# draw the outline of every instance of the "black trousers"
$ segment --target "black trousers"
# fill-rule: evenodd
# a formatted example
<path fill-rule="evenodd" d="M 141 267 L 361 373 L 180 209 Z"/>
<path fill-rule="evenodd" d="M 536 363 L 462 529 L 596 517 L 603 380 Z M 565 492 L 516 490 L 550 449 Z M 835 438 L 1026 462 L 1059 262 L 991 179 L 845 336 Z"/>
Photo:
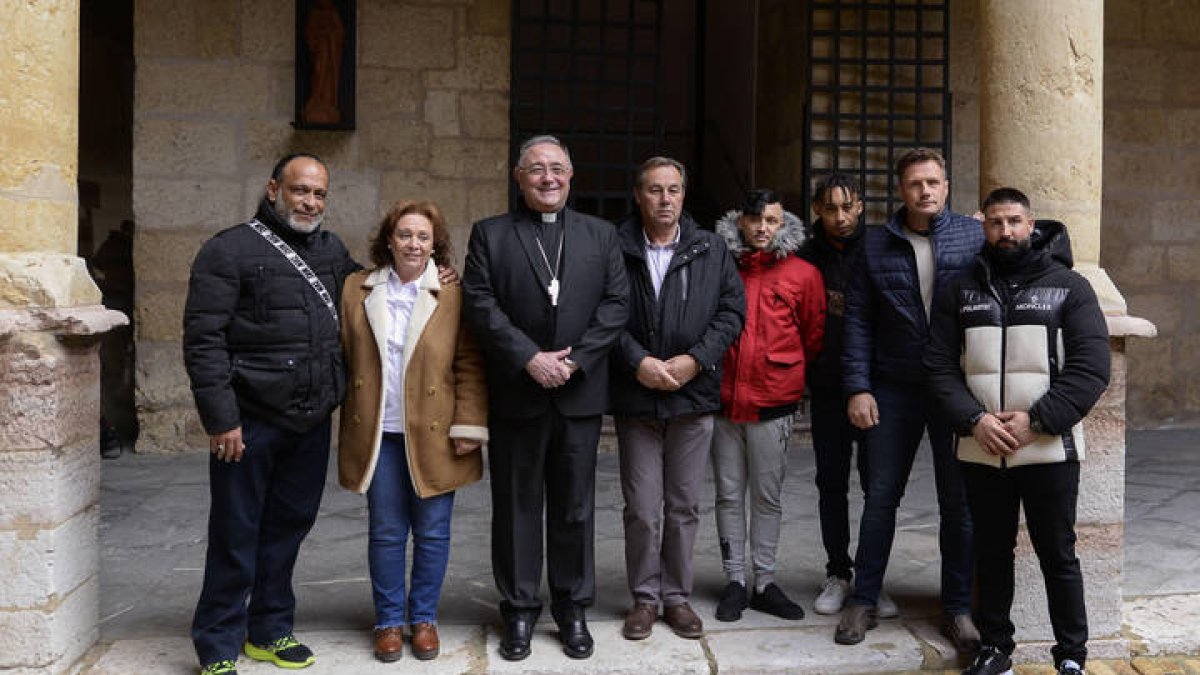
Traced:
<path fill-rule="evenodd" d="M 1056 643 L 1052 652 L 1056 665 L 1069 658 L 1082 666 L 1086 663 L 1088 634 L 1083 581 L 1079 561 L 1075 553 L 1075 526 L 1080 467 L 1078 462 L 1031 465 L 1003 469 L 963 462 L 961 466 L 975 530 L 974 543 L 978 600 L 976 619 L 983 643 L 1011 653 L 1015 646 L 1013 639 L 1015 628 L 1010 618 L 1014 589 L 1014 551 L 1017 536 L 1019 507 L 1023 505 L 1030 539 L 1040 564 L 1048 600 L 1050 618 Z"/>
<path fill-rule="evenodd" d="M 857 472 L 864 492 L 868 486 L 864 434 L 850 423 L 847 413 L 847 401 L 839 388 L 811 388 L 810 405 L 811 431 L 816 467 L 815 481 L 819 495 L 819 511 L 822 542 L 827 556 L 826 575 L 848 580 L 852 578 L 853 562 L 848 550 L 851 540 L 848 497 L 851 471 L 857 445 Z"/>
<path fill-rule="evenodd" d="M 595 588 L 594 549 L 594 494 L 597 446 L 601 423 L 601 416 L 565 417 L 553 410 L 537 417 L 518 420 L 490 419 L 489 464 L 492 494 L 492 564 L 495 581 L 502 598 L 501 611 L 507 622 L 515 613 L 539 614 L 543 551 L 543 511 L 545 515 L 545 540 L 547 572 L 553 612 L 593 604 Z"/>
<path fill-rule="evenodd" d="M 201 665 L 236 658 L 245 639 L 262 646 L 292 633 L 295 603 L 291 580 L 300 545 L 315 522 L 325 483 L 330 447 L 330 420 L 303 434 L 285 431 L 252 418 L 244 418 L 242 429 L 246 450 L 240 463 L 225 463 L 210 455 L 209 471 L 211 501 L 204 582 L 192 625 L 193 642 Z"/>

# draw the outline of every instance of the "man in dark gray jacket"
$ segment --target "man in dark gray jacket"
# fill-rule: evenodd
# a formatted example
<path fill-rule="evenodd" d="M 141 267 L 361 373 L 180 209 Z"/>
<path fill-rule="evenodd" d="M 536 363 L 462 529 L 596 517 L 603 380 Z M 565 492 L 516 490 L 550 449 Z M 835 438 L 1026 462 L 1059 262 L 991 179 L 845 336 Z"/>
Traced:
<path fill-rule="evenodd" d="M 725 352 L 741 331 L 745 315 L 745 299 L 736 264 L 724 243 L 716 234 L 702 230 L 682 211 L 686 185 L 686 170 L 680 162 L 662 156 L 646 160 L 638 170 L 633 193 L 640 212 L 617 225 L 630 287 L 629 318 L 613 356 L 612 411 L 616 418 L 624 509 L 627 577 L 634 603 L 625 620 L 623 635 L 632 641 L 649 637 L 661 603 L 666 622 L 678 636 L 695 639 L 703 636 L 703 623 L 688 604 L 693 585 L 692 552 L 699 519 L 699 496 L 713 431 L 714 414 L 720 410 L 721 364 Z"/>
<path fill-rule="evenodd" d="M 184 316 L 183 356 L 201 421 L 209 436 L 211 505 L 204 581 L 191 632 L 203 675 L 234 674 L 240 648 L 250 657 L 290 668 L 305 667 L 314 661 L 313 653 L 292 635 L 295 601 L 290 581 L 300 545 L 314 523 L 323 490 L 330 446 L 331 414 L 345 393 L 336 304 L 344 278 L 357 267 L 337 235 L 321 229 L 329 183 L 327 166 L 313 154 L 284 156 L 275 166 L 254 219 L 219 232 L 202 247 L 193 263 Z"/>
<path fill-rule="evenodd" d="M 957 449 L 976 535 L 974 542 L 978 587 L 976 616 L 984 646 L 965 675 L 998 675 L 1011 672 L 1014 626 L 1009 616 L 1014 592 L 1014 551 L 1021 509 L 1044 576 L 1055 645 L 1051 650 L 1059 675 L 1080 675 L 1086 662 L 1087 621 L 1080 564 L 1074 549 L 1074 529 L 1081 462 L 1085 454 L 1082 421 L 1108 385 L 1111 361 L 1105 320 L 1094 292 L 1087 280 L 1074 271 L 1066 227 L 1054 221 L 1033 221 L 1028 197 L 1013 188 L 994 190 L 983 203 L 986 244 L 973 272 L 945 288 L 937 297 L 924 359 L 930 390 L 960 437 Z"/>

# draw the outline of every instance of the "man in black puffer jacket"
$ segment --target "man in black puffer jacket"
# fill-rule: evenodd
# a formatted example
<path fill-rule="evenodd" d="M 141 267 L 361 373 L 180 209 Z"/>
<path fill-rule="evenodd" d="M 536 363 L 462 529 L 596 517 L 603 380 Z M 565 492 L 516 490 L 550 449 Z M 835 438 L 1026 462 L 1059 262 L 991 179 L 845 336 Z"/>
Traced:
<path fill-rule="evenodd" d="M 905 154 L 897 161 L 896 176 L 904 204 L 883 227 L 870 228 L 864 236 L 858 273 L 852 276 L 846 294 L 843 364 L 843 382 L 850 421 L 866 433 L 868 483 L 855 560 L 854 589 L 835 634 L 835 642 L 856 645 L 877 622 L 879 597 L 895 533 L 896 515 L 921 438 L 928 431 L 933 458 L 940 522 L 942 629 L 960 651 L 970 652 L 978 647 L 978 635 L 970 616 L 971 574 L 970 523 L 959 469 L 953 455 L 953 433 L 933 403 L 922 396 L 925 375 L 920 361 L 928 335 L 929 308 L 937 290 L 965 272 L 984 243 L 979 222 L 951 212 L 946 205 L 949 187 L 942 155 L 920 147 Z"/>
<path fill-rule="evenodd" d="M 1056 643 L 1052 651 L 1058 674 L 1079 675 L 1086 662 L 1087 626 L 1082 575 L 1074 547 L 1074 528 L 1081 460 L 1085 457 L 1082 421 L 1108 385 L 1111 361 L 1105 319 L 1090 283 L 1074 271 L 1066 228 L 1056 221 L 1032 221 L 1028 197 L 1013 188 L 1002 188 L 989 194 L 983 205 L 986 245 L 972 273 L 943 289 L 936 300 L 924 364 L 929 373 L 929 389 L 960 436 L 958 450 L 975 530 L 976 570 L 979 578 L 977 615 L 983 646 L 968 675 L 994 675 L 1010 670 L 1014 628 L 1009 616 L 1014 592 L 1014 551 L 1021 507 L 1045 580 L 1051 622 Z"/>
<path fill-rule="evenodd" d="M 254 220 L 221 231 L 202 246 L 193 263 L 184 317 L 183 357 L 202 424 L 209 435 L 211 504 L 205 577 L 191 632 L 204 675 L 233 673 L 240 647 L 251 657 L 294 668 L 313 663 L 313 653 L 292 636 L 295 599 L 290 584 L 300 544 L 315 521 L 322 494 L 330 446 L 331 411 L 341 403 L 345 385 L 336 308 L 344 278 L 358 267 L 337 235 L 321 229 L 329 181 L 326 165 L 314 155 L 298 154 L 282 158 L 275 167 Z"/>

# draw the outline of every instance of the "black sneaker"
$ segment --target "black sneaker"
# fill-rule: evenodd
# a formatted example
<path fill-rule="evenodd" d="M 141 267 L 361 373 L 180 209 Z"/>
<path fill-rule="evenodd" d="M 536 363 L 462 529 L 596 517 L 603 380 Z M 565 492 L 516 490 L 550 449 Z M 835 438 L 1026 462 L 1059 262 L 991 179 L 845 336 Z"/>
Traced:
<path fill-rule="evenodd" d="M 969 668 L 962 671 L 962 675 L 1012 675 L 1012 663 L 1010 657 L 998 648 L 986 644 L 980 650 Z"/>
<path fill-rule="evenodd" d="M 254 660 L 271 662 L 280 667 L 290 669 L 298 669 L 307 667 L 315 663 L 315 656 L 309 648 L 298 641 L 291 634 L 277 639 L 268 645 L 256 645 L 248 641 L 244 643 L 244 653 Z"/>
<path fill-rule="evenodd" d="M 1086 670 L 1076 662 L 1070 659 L 1067 659 L 1057 666 L 1057 675 L 1085 675 Z"/>
<path fill-rule="evenodd" d="M 722 593 L 714 616 L 720 621 L 730 622 L 739 620 L 748 604 L 745 584 L 730 581 Z"/>
<path fill-rule="evenodd" d="M 803 609 L 797 604 L 791 601 L 776 584 L 770 583 L 760 592 L 755 592 L 749 603 L 750 608 L 788 620 L 798 620 L 803 618 L 805 614 Z"/>

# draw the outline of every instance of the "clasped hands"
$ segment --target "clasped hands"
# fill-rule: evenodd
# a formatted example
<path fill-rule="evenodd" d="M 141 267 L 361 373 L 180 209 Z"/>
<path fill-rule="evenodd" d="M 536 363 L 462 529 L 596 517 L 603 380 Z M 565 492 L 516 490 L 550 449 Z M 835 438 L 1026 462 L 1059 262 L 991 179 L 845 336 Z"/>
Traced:
<path fill-rule="evenodd" d="M 572 348 L 568 347 L 562 350 L 551 352 L 537 352 L 525 366 L 526 372 L 540 385 L 544 388 L 555 388 L 564 385 L 579 367 L 568 359 Z"/>
<path fill-rule="evenodd" d="M 651 356 L 645 356 L 639 364 L 636 374 L 638 382 L 649 389 L 665 391 L 676 391 L 692 380 L 702 370 L 699 362 L 689 354 L 682 354 L 670 358 L 665 361 Z"/>
<path fill-rule="evenodd" d="M 1030 419 L 1027 412 L 1017 411 L 1002 411 L 994 413 L 987 413 L 972 427 L 972 436 L 985 451 L 994 456 L 1009 456 L 1036 439 L 1038 434 L 1030 428 Z"/>

